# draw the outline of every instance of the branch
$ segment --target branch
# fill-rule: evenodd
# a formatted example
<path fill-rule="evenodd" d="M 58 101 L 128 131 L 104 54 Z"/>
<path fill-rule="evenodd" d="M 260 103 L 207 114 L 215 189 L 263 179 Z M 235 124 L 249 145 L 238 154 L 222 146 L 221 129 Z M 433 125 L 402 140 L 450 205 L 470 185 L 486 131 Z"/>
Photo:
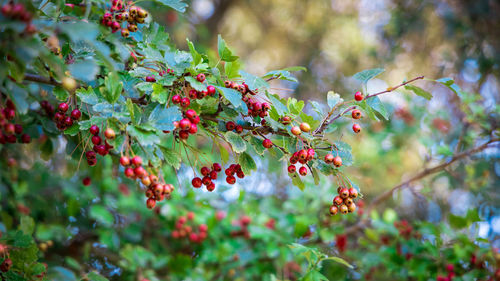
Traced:
<path fill-rule="evenodd" d="M 434 174 L 443 170 L 455 162 L 469 156 L 482 151 L 489 147 L 489 144 L 500 141 L 500 139 L 492 139 L 485 143 L 481 145 L 461 153 L 454 155 L 451 159 L 433 167 L 424 169 L 424 170 L 418 173 L 409 179 L 402 182 L 390 189 L 374 198 L 371 202 L 366 209 L 365 213 L 369 215 L 376 206 L 392 196 L 395 191 L 405 188 L 412 182 L 417 181 L 430 175 Z M 356 224 L 346 229 L 345 233 L 350 234 L 355 232 L 364 228 L 368 222 L 368 218 L 366 217 L 360 221 Z"/>
<path fill-rule="evenodd" d="M 355 106 L 349 108 L 343 112 L 337 115 L 331 119 L 329 118 L 332 116 L 335 109 L 342 105 L 352 102 L 353 101 L 348 101 L 339 104 L 333 108 L 332 109 L 321 123 L 320 127 L 319 128 L 315 130 L 314 135 L 321 135 L 328 125 L 346 113 L 355 108 Z M 393 87 L 391 87 L 381 92 L 376 93 L 372 94 L 366 96 L 365 99 L 371 98 L 382 94 L 391 92 L 401 87 L 411 83 L 413 82 L 424 78 L 424 76 L 419 76 L 417 77 Z"/>
<path fill-rule="evenodd" d="M 51 77 L 49 77 L 49 78 L 34 74 L 25 73 L 24 80 L 27 81 L 35 82 L 45 84 L 57 86 L 60 86 L 61 84 Z"/>
<path fill-rule="evenodd" d="M 368 95 L 367 95 L 365 99 L 366 99 L 377 96 L 382 94 L 391 92 L 401 87 L 411 83 L 417 80 L 423 79 L 424 77 L 425 76 L 420 76 L 415 78 L 414 78 L 408 81 L 402 83 L 396 86 L 392 87 L 389 88 L 384 91 Z"/>

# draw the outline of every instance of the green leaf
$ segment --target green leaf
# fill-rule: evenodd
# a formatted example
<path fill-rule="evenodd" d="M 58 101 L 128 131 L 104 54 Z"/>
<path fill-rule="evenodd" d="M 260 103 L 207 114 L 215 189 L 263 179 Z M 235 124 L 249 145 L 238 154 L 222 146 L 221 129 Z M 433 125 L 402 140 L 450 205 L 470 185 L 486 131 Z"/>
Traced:
<path fill-rule="evenodd" d="M 21 219 L 20 225 L 20 229 L 24 234 L 28 235 L 32 235 L 35 227 L 34 219 L 28 216 L 22 216 Z"/>
<path fill-rule="evenodd" d="M 245 115 L 248 114 L 248 110 L 247 105 L 243 102 L 241 93 L 240 92 L 233 89 L 217 86 L 216 87 L 219 91 L 224 97 L 227 100 L 240 112 Z"/>
<path fill-rule="evenodd" d="M 53 93 L 56 98 L 61 101 L 66 101 L 68 99 L 69 95 L 69 93 L 61 86 L 57 86 L 53 88 Z"/>
<path fill-rule="evenodd" d="M 202 83 L 198 81 L 193 77 L 192 76 L 189 76 L 185 77 L 185 80 L 189 82 L 192 88 L 193 88 L 198 91 L 203 91 L 207 89 L 207 86 Z"/>
<path fill-rule="evenodd" d="M 158 83 L 155 83 L 152 85 L 153 91 L 151 95 L 151 100 L 157 102 L 161 104 L 166 104 L 168 101 L 168 94 L 166 90 L 162 85 Z M 127 103 L 128 103 L 130 99 L 127 99 Z"/>
<path fill-rule="evenodd" d="M 93 58 L 89 58 L 87 59 L 78 61 L 74 63 L 69 65 L 68 68 L 71 74 L 71 76 L 79 80 L 81 80 L 87 82 L 93 81 L 98 73 L 99 73 L 99 67 L 95 60 Z"/>
<path fill-rule="evenodd" d="M 227 77 L 227 78 L 231 79 L 233 78 L 240 77 L 239 71 L 241 66 L 241 64 L 239 60 L 236 60 L 232 62 L 227 62 L 224 67 L 225 73 Z"/>
<path fill-rule="evenodd" d="M 336 151 L 335 148 L 332 152 L 333 155 L 337 155 L 341 157 L 343 166 L 350 166 L 353 164 L 352 149 L 350 145 L 346 143 L 341 141 L 336 141 L 338 142 L 334 142 L 334 144 L 336 148 Z"/>
<path fill-rule="evenodd" d="M 462 91 L 460 87 L 456 84 L 452 78 L 451 78 L 446 77 L 435 80 L 433 80 L 444 85 L 454 92 L 458 96 L 461 98 L 462 98 Z"/>
<path fill-rule="evenodd" d="M 332 92 L 334 91 L 329 91 L 327 94 L 327 98 L 328 106 L 330 107 L 330 111 L 331 110 L 338 104 L 342 102 L 343 102 L 343 100 L 340 96 L 339 94 Z"/>
<path fill-rule="evenodd" d="M 406 85 L 405 88 L 406 90 L 410 90 L 414 92 L 415 94 L 424 98 L 428 100 L 431 100 L 433 96 L 428 92 L 419 87 L 412 85 Z"/>
<path fill-rule="evenodd" d="M 201 54 L 198 53 L 195 48 L 193 43 L 188 39 L 186 39 L 189 49 L 193 59 L 193 65 L 195 66 L 199 64 L 203 61 Z"/>
<path fill-rule="evenodd" d="M 377 96 L 375 96 L 365 100 L 367 104 L 367 105 L 380 114 L 384 119 L 388 120 L 388 113 L 385 107 Z"/>
<path fill-rule="evenodd" d="M 181 0 L 152 0 L 155 2 L 172 8 L 179 12 L 183 13 L 186 11 L 186 7 L 189 5 L 183 2 L 185 1 Z"/>
<path fill-rule="evenodd" d="M 231 144 L 233 151 L 237 153 L 241 153 L 245 151 L 246 149 L 246 145 L 245 141 L 241 138 L 241 136 L 231 131 L 229 131 L 225 133 L 225 137 L 227 141 Z"/>
<path fill-rule="evenodd" d="M 96 272 L 91 272 L 87 274 L 87 277 L 89 281 L 109 281 L 109 280 Z"/>
<path fill-rule="evenodd" d="M 302 191 L 305 189 L 305 185 L 301 179 L 298 173 L 289 174 L 289 175 L 292 180 L 292 184 L 296 186 Z"/>
<path fill-rule="evenodd" d="M 64 130 L 64 134 L 72 136 L 74 136 L 78 134 L 80 130 L 79 124 L 78 123 L 74 123 L 72 126 Z"/>
<path fill-rule="evenodd" d="M 218 52 L 219 56 L 222 61 L 231 62 L 236 60 L 237 58 L 238 60 L 238 56 L 234 56 L 232 52 L 226 44 L 224 38 L 223 40 L 220 34 L 218 36 Z"/>
<path fill-rule="evenodd" d="M 353 267 L 353 266 L 343 259 L 338 257 L 328 257 L 322 260 L 331 260 L 341 264 L 347 267 L 352 269 Z"/>
<path fill-rule="evenodd" d="M 463 217 L 450 214 L 448 218 L 451 227 L 452 227 L 456 229 L 462 229 L 466 227 L 468 225 L 467 220 L 467 219 Z"/>
<path fill-rule="evenodd" d="M 173 122 L 182 119 L 182 114 L 177 106 L 173 106 L 166 108 L 162 105 L 157 105 L 151 113 L 149 117 L 149 123 L 154 127 L 159 130 L 163 130 L 170 131 L 175 128 Z"/>
<path fill-rule="evenodd" d="M 285 68 L 282 70 L 287 71 L 293 71 L 291 72 L 298 71 L 306 71 L 307 73 L 307 68 L 302 66 L 292 66 L 290 67 Z"/>
<path fill-rule="evenodd" d="M 357 73 L 352 77 L 359 81 L 365 84 L 370 80 L 380 74 L 384 72 L 385 70 L 381 68 L 375 68 L 373 69 L 365 70 Z"/>
<path fill-rule="evenodd" d="M 114 218 L 110 211 L 102 205 L 92 205 L 90 208 L 89 212 L 89 216 L 94 219 L 98 222 L 108 227 L 113 225 L 114 221 Z"/>
<path fill-rule="evenodd" d="M 262 144 L 262 140 L 259 139 L 255 137 L 251 136 L 250 135 L 249 141 L 248 141 L 253 147 L 256 153 L 260 155 L 263 155 L 266 150 L 266 149 Z"/>
<path fill-rule="evenodd" d="M 105 93 L 105 99 L 111 104 L 115 103 L 119 98 L 122 92 L 123 86 L 123 82 L 121 82 L 119 77 L 116 73 L 112 72 L 110 72 L 105 78 L 105 82 L 104 80 L 106 90 Z"/>
<path fill-rule="evenodd" d="M 255 161 L 253 159 L 248 153 L 244 152 L 240 154 L 238 158 L 238 162 L 241 166 L 242 170 L 245 174 L 246 175 L 250 175 L 251 171 L 256 170 L 257 168 Z"/>
<path fill-rule="evenodd" d="M 90 86 L 86 89 L 82 87 L 76 90 L 76 94 L 80 99 L 83 102 L 92 105 L 94 105 L 100 102 L 101 102 L 99 98 L 96 94 L 94 90 L 91 86 Z"/>
<path fill-rule="evenodd" d="M 327 278 L 322 274 L 318 271 L 313 269 L 309 271 L 299 280 L 304 281 L 324 281 L 324 280 L 328 281 L 329 279 Z"/>
<path fill-rule="evenodd" d="M 278 114 L 278 115 L 283 116 L 288 112 L 288 110 L 287 106 L 283 103 L 281 98 L 276 94 L 272 94 L 268 92 L 267 91 L 267 95 L 271 102 L 273 107 L 275 108 Z"/>
<path fill-rule="evenodd" d="M 160 143 L 160 138 L 155 133 L 155 132 L 145 129 L 145 128 L 138 125 L 134 125 L 136 126 L 127 126 L 127 131 L 130 135 L 131 136 L 137 139 L 143 146 L 146 145 L 146 146 Z"/>
<path fill-rule="evenodd" d="M 248 86 L 250 90 L 255 91 L 253 90 L 264 88 L 268 88 L 269 86 L 269 84 L 263 79 L 259 77 L 241 70 L 239 72 L 243 78 L 245 82 Z"/>
<path fill-rule="evenodd" d="M 181 156 L 178 152 L 166 147 L 167 146 L 161 145 L 157 146 L 159 147 L 163 155 L 163 159 L 170 165 L 174 167 L 175 169 L 179 169 L 181 164 Z"/>
<path fill-rule="evenodd" d="M 375 112 L 367 103 L 366 99 L 359 103 L 358 104 L 363 110 L 365 114 L 367 114 L 370 119 L 377 121 L 379 121 L 379 120 L 375 114 Z"/>

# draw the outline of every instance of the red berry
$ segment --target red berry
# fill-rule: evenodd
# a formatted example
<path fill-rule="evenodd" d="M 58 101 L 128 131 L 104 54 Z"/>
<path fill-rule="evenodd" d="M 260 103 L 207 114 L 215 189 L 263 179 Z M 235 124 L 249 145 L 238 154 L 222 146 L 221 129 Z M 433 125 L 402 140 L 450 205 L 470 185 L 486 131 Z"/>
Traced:
<path fill-rule="evenodd" d="M 339 196 L 335 196 L 335 198 L 333 200 L 333 204 L 339 205 L 343 203 L 343 199 Z"/>
<path fill-rule="evenodd" d="M 226 129 L 229 131 L 231 131 L 235 129 L 236 125 L 234 122 L 230 121 L 226 123 Z"/>
<path fill-rule="evenodd" d="M 207 186 L 211 184 L 212 182 L 211 178 L 207 175 L 208 176 L 204 176 L 202 180 L 203 185 Z"/>
<path fill-rule="evenodd" d="M 325 163 L 329 164 L 332 163 L 333 163 L 334 157 L 332 154 L 329 154 L 325 155 Z"/>
<path fill-rule="evenodd" d="M 216 88 L 214 86 L 210 85 L 207 87 L 207 92 L 209 96 L 213 96 L 215 94 L 216 90 Z"/>
<path fill-rule="evenodd" d="M 338 207 L 334 205 L 332 205 L 331 207 L 330 205 L 329 211 L 331 215 L 336 215 L 338 211 Z"/>
<path fill-rule="evenodd" d="M 187 130 L 181 130 L 179 133 L 179 137 L 184 140 L 188 139 L 189 137 L 189 131 Z"/>
<path fill-rule="evenodd" d="M 339 156 L 335 156 L 337 157 L 334 157 L 333 162 L 333 164 L 337 167 L 343 166 L 342 165 L 342 160 Z"/>
<path fill-rule="evenodd" d="M 179 104 L 181 101 L 181 97 L 178 95 L 174 95 L 172 98 L 172 102 L 175 104 Z"/>
<path fill-rule="evenodd" d="M 207 190 L 211 192 L 215 190 L 215 185 L 212 181 L 207 187 Z"/>
<path fill-rule="evenodd" d="M 95 159 L 96 157 L 96 153 L 93 151 L 87 151 L 86 154 L 86 158 L 89 159 Z"/>
<path fill-rule="evenodd" d="M 147 207 L 147 208 L 152 209 L 155 207 L 156 203 L 156 201 L 152 198 L 148 198 L 146 203 Z"/>
<path fill-rule="evenodd" d="M 205 80 L 205 74 L 201 73 L 199 73 L 196 78 L 199 82 L 204 82 Z"/>
<path fill-rule="evenodd" d="M 251 222 L 251 218 L 249 216 L 245 215 L 240 218 L 240 223 L 244 226 L 248 226 Z"/>
<path fill-rule="evenodd" d="M 192 123 L 189 128 L 188 132 L 191 134 L 196 134 L 198 129 L 197 130 L 197 125 L 193 123 Z"/>
<path fill-rule="evenodd" d="M 102 140 L 100 139 L 102 138 L 96 135 L 93 135 L 91 139 L 93 144 L 98 145 L 100 144 Z"/>
<path fill-rule="evenodd" d="M 113 129 L 109 128 L 107 128 L 104 133 L 104 134 L 106 138 L 106 139 L 111 140 L 115 138 L 116 136 L 116 135 Z"/>
<path fill-rule="evenodd" d="M 454 270 L 454 265 L 452 264 L 447 264 L 446 266 L 446 270 L 449 272 L 453 272 Z"/>
<path fill-rule="evenodd" d="M 89 177 L 85 177 L 82 181 L 83 185 L 85 186 L 89 186 L 91 183 L 91 178 Z"/>
<path fill-rule="evenodd" d="M 137 166 L 142 165 L 142 161 L 143 162 L 141 157 L 139 156 L 134 156 L 130 161 L 131 164 L 135 166 Z"/>
<path fill-rule="evenodd" d="M 271 140 L 269 139 L 264 139 L 262 145 L 266 148 L 271 148 L 273 144 Z"/>
<path fill-rule="evenodd" d="M 120 159 L 120 163 L 122 166 L 126 166 L 130 165 L 130 161 L 129 157 L 125 156 L 122 156 Z"/>
<path fill-rule="evenodd" d="M 14 126 L 14 130 L 16 134 L 21 134 L 23 132 L 23 128 L 22 125 L 18 124 L 15 124 Z"/>
<path fill-rule="evenodd" d="M 31 142 L 31 138 L 30 135 L 26 134 L 23 134 L 21 137 L 21 142 L 24 143 L 29 143 Z"/>
<path fill-rule="evenodd" d="M 208 176 L 210 172 L 210 169 L 209 168 L 204 166 L 205 167 L 202 167 L 200 171 L 203 176 Z"/>
<path fill-rule="evenodd" d="M 98 126 L 94 125 L 92 125 L 89 130 L 92 135 L 95 135 L 99 134 L 99 130 L 100 131 Z"/>
<path fill-rule="evenodd" d="M 358 92 L 355 93 L 354 97 L 356 101 L 362 101 L 364 97 L 362 93 L 358 91 Z"/>
<path fill-rule="evenodd" d="M 349 194 L 349 190 L 346 188 L 342 188 L 339 193 L 339 196 L 343 199 L 344 199 L 348 198 L 350 193 Z"/>
<path fill-rule="evenodd" d="M 214 163 L 212 166 L 213 170 L 217 172 L 220 172 L 222 169 L 221 165 L 218 163 Z"/>
<path fill-rule="evenodd" d="M 236 178 L 233 176 L 231 175 L 226 177 L 226 182 L 229 184 L 234 184 L 236 182 Z"/>
<path fill-rule="evenodd" d="M 236 131 L 236 133 L 241 134 L 243 131 L 243 127 L 241 125 L 237 125 L 235 129 Z"/>
<path fill-rule="evenodd" d="M 154 76 L 148 76 L 145 78 L 146 82 L 156 82 L 156 80 Z"/>
<path fill-rule="evenodd" d="M 6 134 L 14 134 L 15 132 L 15 125 L 10 123 L 9 123 L 5 125 L 4 128 Z"/>
<path fill-rule="evenodd" d="M 129 178 L 133 178 L 135 176 L 134 169 L 133 169 L 129 167 L 125 169 L 124 172 L 125 176 Z"/>
<path fill-rule="evenodd" d="M 180 103 L 182 107 L 188 107 L 190 104 L 190 99 L 186 97 L 182 98 Z"/>
<path fill-rule="evenodd" d="M 306 132 L 306 133 L 310 131 L 311 129 L 309 124 L 305 122 L 304 122 L 302 123 L 301 123 L 299 128 L 300 128 L 301 131 Z"/>
<path fill-rule="evenodd" d="M 67 111 L 69 108 L 68 104 L 63 102 L 64 103 L 60 103 L 58 107 L 58 110 L 63 113 L 67 112 Z"/>
<path fill-rule="evenodd" d="M 194 117 L 191 121 L 192 123 L 197 124 L 200 122 L 200 118 L 198 115 Z"/>
<path fill-rule="evenodd" d="M 291 117 L 287 116 L 284 116 L 281 120 L 282 124 L 287 125 L 291 123 Z"/>
<path fill-rule="evenodd" d="M 188 109 L 185 113 L 185 117 L 191 120 L 197 116 L 197 115 L 196 111 L 192 109 Z"/>
<path fill-rule="evenodd" d="M 186 130 L 190 128 L 191 124 L 192 123 L 188 120 L 190 119 L 184 118 L 179 121 L 179 128 L 183 129 L 181 130 Z"/>
<path fill-rule="evenodd" d="M 356 109 L 352 111 L 352 118 L 355 119 L 360 119 L 361 117 L 361 111 L 357 109 Z"/>
<path fill-rule="evenodd" d="M 208 230 L 208 226 L 206 224 L 203 224 L 199 225 L 199 231 L 202 232 L 207 232 Z"/>
<path fill-rule="evenodd" d="M 303 166 L 299 168 L 299 174 L 302 176 L 306 176 L 307 174 L 307 168 Z"/>
<path fill-rule="evenodd" d="M 202 180 L 198 177 L 194 177 L 196 178 L 193 178 L 192 183 L 193 187 L 198 188 L 200 188 L 202 184 Z"/>
<path fill-rule="evenodd" d="M 209 175 L 212 180 L 216 180 L 218 176 L 216 171 L 211 171 Z"/>
<path fill-rule="evenodd" d="M 355 133 L 359 133 L 361 130 L 361 126 L 358 124 L 353 124 L 352 129 Z"/>
<path fill-rule="evenodd" d="M 358 192 L 355 188 L 351 187 L 349 190 L 349 197 L 352 198 L 357 198 L 358 196 Z"/>
<path fill-rule="evenodd" d="M 80 110 L 78 109 L 74 109 L 71 113 L 71 118 L 75 119 L 73 120 L 78 120 L 80 119 L 82 114 Z"/>
<path fill-rule="evenodd" d="M 288 167 L 288 173 L 295 173 L 296 172 L 296 168 L 295 165 L 291 165 L 289 166 Z"/>
<path fill-rule="evenodd" d="M 291 132 L 292 134 L 297 136 L 301 134 L 302 133 L 302 129 L 301 131 L 300 127 L 296 126 L 294 126 L 291 128 Z"/>
<path fill-rule="evenodd" d="M 194 89 L 191 89 L 188 93 L 188 97 L 191 99 L 196 99 L 197 97 L 198 92 Z"/>
<path fill-rule="evenodd" d="M 147 173 L 145 169 L 141 166 L 137 166 L 134 170 L 135 177 L 136 175 L 138 178 L 142 178 L 147 175 Z"/>

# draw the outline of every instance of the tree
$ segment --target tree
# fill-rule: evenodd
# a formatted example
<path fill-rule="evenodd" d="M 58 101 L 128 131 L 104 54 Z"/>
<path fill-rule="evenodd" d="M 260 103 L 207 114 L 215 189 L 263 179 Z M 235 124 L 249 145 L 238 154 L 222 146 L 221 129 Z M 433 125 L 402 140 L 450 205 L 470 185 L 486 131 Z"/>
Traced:
<path fill-rule="evenodd" d="M 325 278 L 320 271 L 322 262 L 330 260 L 348 267 L 353 267 L 340 257 L 329 256 L 297 243 L 288 248 L 294 237 L 311 237 L 307 205 L 290 212 L 298 215 L 293 228 L 279 234 L 274 216 L 257 218 L 258 224 L 246 213 L 259 199 L 250 200 L 247 210 L 207 212 L 211 207 L 196 200 L 195 196 L 211 196 L 201 191 L 216 192 L 249 176 L 259 177 L 258 164 L 269 161 L 268 168 L 277 172 L 287 169 L 288 180 L 306 194 L 316 185 L 333 178 L 334 191 L 323 188 L 319 194 L 329 200 L 311 201 L 322 206 L 323 213 L 355 213 L 362 191 L 347 174 L 345 167 L 354 165 L 351 146 L 337 135 L 337 131 L 358 135 L 363 129 L 358 120 L 363 117 L 387 120 L 390 112 L 378 97 L 404 89 L 428 100 L 433 96 L 414 84 L 424 76 L 418 76 L 376 93 L 367 93 L 367 82 L 385 71 L 380 68 L 365 70 L 353 75 L 359 83 L 359 90 L 347 101 L 332 91 L 326 94 L 324 106 L 312 100 L 313 113 L 304 112 L 306 103 L 292 98 L 285 99 L 268 91 L 275 80 L 297 81 L 292 72 L 307 70 L 300 66 L 271 71 L 259 77 L 240 69 L 240 61 L 222 37 L 218 35 L 217 54 L 212 56 L 199 53 L 194 43 L 187 39 L 188 51 L 179 50 L 170 41 L 164 28 L 152 21 L 147 11 L 136 4 L 114 0 L 85 4 L 77 4 L 46 1 L 7 2 L 2 5 L 1 59 L 0 88 L 2 101 L 0 147 L 7 170 L 2 171 L 2 200 L 5 234 L 2 238 L 2 278 L 9 280 L 76 280 L 75 272 L 90 280 L 104 279 L 82 260 L 91 256 L 103 263 L 100 273 L 111 278 L 136 279 L 190 276 L 194 278 L 215 280 L 240 274 L 248 279 L 276 272 L 277 267 L 289 278 L 302 271 L 298 263 L 289 260 L 299 254 L 306 256 L 308 265 L 304 280 Z M 427 169 L 376 198 L 367 208 L 368 214 L 379 203 L 410 182 L 440 171 L 457 161 L 488 148 L 496 141 L 496 125 L 486 114 L 480 115 L 473 102 L 449 77 L 431 81 L 445 86 L 464 99 L 470 123 L 479 125 L 475 132 L 489 139 L 462 153 L 460 147 L 449 161 Z M 65 257 L 65 262 L 74 272 L 57 265 L 51 270 L 38 261 L 38 250 L 56 255 Z M 370 220 L 365 216 L 345 229 L 344 235 L 369 227 Z M 154 1 L 182 12 L 187 6 L 181 1 Z M 319 235 L 318 246 L 331 240 L 335 232 L 322 231 Z M 78 222 L 76 229 L 67 229 L 61 226 L 63 218 Z M 180 182 L 177 173 L 190 174 L 190 185 Z M 57 209 L 46 208 L 47 198 L 54 198 Z M 98 241 L 102 247 L 88 247 L 88 241 Z M 477 273 L 482 277 L 493 271 L 491 267 Z M 248 268 L 242 274 L 235 270 L 244 263 Z M 224 218 L 228 214 L 237 221 L 231 223 Z M 232 242 L 216 242 L 218 236 Z M 51 183 L 59 187 L 55 191 L 49 188 Z M 79 216 L 80 209 L 85 210 L 85 216 Z M 161 256 L 159 249 L 168 250 Z M 285 215 L 275 211 L 276 217 Z"/>

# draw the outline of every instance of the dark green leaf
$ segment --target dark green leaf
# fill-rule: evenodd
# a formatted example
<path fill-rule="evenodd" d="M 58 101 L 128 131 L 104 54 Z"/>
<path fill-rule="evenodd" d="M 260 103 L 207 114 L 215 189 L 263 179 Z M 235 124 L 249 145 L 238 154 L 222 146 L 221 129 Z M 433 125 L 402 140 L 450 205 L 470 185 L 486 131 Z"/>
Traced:
<path fill-rule="evenodd" d="M 248 114 L 248 110 L 247 105 L 243 102 L 241 93 L 240 92 L 233 89 L 217 86 L 216 87 L 219 91 L 224 97 L 227 100 L 240 112 L 244 114 Z"/>
<path fill-rule="evenodd" d="M 159 145 L 158 147 L 159 147 L 163 155 L 163 159 L 170 165 L 174 167 L 175 169 L 179 169 L 181 164 L 181 157 L 179 153 L 163 145 Z"/>
<path fill-rule="evenodd" d="M 229 48 L 226 44 L 224 38 L 223 40 L 220 34 L 218 36 L 218 52 L 219 56 L 222 61 L 230 62 L 234 61 L 239 58 L 238 57 L 233 55 L 232 51 Z"/>
<path fill-rule="evenodd" d="M 76 94 L 80 99 L 83 102 L 92 105 L 94 105 L 100 102 L 101 102 L 99 98 L 96 94 L 91 86 L 90 85 L 87 89 L 83 88 L 83 87 L 76 90 Z"/>
<path fill-rule="evenodd" d="M 153 144 L 157 144 L 160 142 L 160 138 L 155 133 L 140 126 L 136 125 L 134 126 L 128 126 L 127 128 L 127 132 L 144 146 L 153 145 Z"/>
<path fill-rule="evenodd" d="M 68 99 L 69 95 L 69 94 L 64 88 L 60 86 L 56 86 L 55 88 L 54 86 L 53 92 L 54 96 L 60 101 L 66 101 Z"/>
<path fill-rule="evenodd" d="M 114 224 L 114 218 L 110 211 L 102 205 L 92 205 L 90 208 L 89 212 L 89 216 L 94 219 L 98 222 L 108 227 Z"/>
<path fill-rule="evenodd" d="M 162 105 L 157 105 L 151 113 L 149 117 L 149 122 L 151 125 L 159 130 L 163 130 L 170 131 L 175 128 L 173 122 L 182 119 L 182 114 L 177 106 L 173 106 L 166 108 Z"/>
<path fill-rule="evenodd" d="M 249 89 L 253 91 L 257 89 L 265 89 L 269 87 L 269 84 L 263 79 L 259 77 L 241 70 L 239 72 L 247 85 L 248 85 Z"/>
<path fill-rule="evenodd" d="M 203 61 L 202 57 L 196 50 L 193 43 L 188 39 L 186 39 L 191 55 L 193 59 L 193 65 L 195 66 L 199 64 Z"/>
<path fill-rule="evenodd" d="M 233 151 L 237 153 L 241 153 L 245 151 L 246 149 L 246 145 L 245 141 L 241 138 L 241 136 L 231 131 L 229 131 L 225 133 L 225 137 L 226 139 L 231 145 L 233 149 Z"/>
<path fill-rule="evenodd" d="M 191 76 L 187 76 L 186 78 L 185 76 L 185 80 L 189 82 L 192 88 L 193 88 L 198 91 L 203 91 L 207 89 L 207 86 L 204 84 L 198 81 L 193 77 Z"/>
<path fill-rule="evenodd" d="M 183 0 L 152 0 L 156 2 L 172 8 L 178 11 L 179 12 L 184 13 L 188 5 L 186 2 L 185 4 Z"/>
<path fill-rule="evenodd" d="M 227 77 L 227 78 L 231 79 L 233 78 L 240 77 L 239 73 L 240 67 L 241 65 L 239 60 L 236 60 L 232 62 L 227 62 L 224 67 L 225 73 Z"/>
<path fill-rule="evenodd" d="M 384 119 L 388 120 L 388 113 L 385 107 L 377 96 L 375 96 L 365 100 L 367 104 L 367 105 L 380 114 Z"/>
<path fill-rule="evenodd" d="M 80 130 L 79 124 L 78 123 L 74 123 L 73 125 L 65 130 L 64 129 L 64 134 L 72 136 L 74 136 L 78 134 Z"/>
<path fill-rule="evenodd" d="M 116 73 L 112 72 L 110 72 L 105 78 L 105 89 L 106 87 L 105 94 L 105 99 L 111 104 L 115 103 L 119 98 L 122 92 L 123 86 L 123 82 L 120 81 L 119 77 Z"/>
<path fill-rule="evenodd" d="M 242 170 L 245 174 L 246 175 L 250 175 L 252 170 L 253 171 L 257 169 L 257 167 L 255 162 L 253 159 L 248 153 L 244 152 L 240 154 L 238 158 L 238 162 L 241 166 Z"/>

